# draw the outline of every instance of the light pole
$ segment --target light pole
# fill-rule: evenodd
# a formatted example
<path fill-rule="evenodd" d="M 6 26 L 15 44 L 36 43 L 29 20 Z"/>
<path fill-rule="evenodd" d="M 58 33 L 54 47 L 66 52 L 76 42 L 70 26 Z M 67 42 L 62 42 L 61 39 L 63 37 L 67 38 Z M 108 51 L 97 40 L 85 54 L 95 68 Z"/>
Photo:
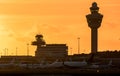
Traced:
<path fill-rule="evenodd" d="M 27 56 L 29 56 L 29 43 L 27 43 Z"/>
<path fill-rule="evenodd" d="M 17 55 L 17 50 L 18 48 L 16 46 L 16 57 Z"/>
<path fill-rule="evenodd" d="M 80 37 L 76 38 L 78 39 L 78 53 L 79 55 L 80 47 Z"/>
<path fill-rule="evenodd" d="M 3 49 L 4 53 L 4 56 L 6 56 L 6 49 Z"/>
<path fill-rule="evenodd" d="M 72 56 L 72 48 L 70 48 L 70 52 Z"/>
<path fill-rule="evenodd" d="M 6 48 L 6 55 L 8 55 L 8 48 Z"/>
<path fill-rule="evenodd" d="M 1 55 L 2 57 L 2 53 L 1 51 Z"/>

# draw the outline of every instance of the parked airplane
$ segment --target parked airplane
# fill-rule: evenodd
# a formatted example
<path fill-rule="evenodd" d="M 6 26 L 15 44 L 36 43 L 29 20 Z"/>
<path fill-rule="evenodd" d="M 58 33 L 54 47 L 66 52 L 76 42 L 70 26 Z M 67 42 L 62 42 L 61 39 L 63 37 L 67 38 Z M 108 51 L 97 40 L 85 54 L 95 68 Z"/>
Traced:
<path fill-rule="evenodd" d="M 45 65 L 44 64 L 44 68 L 62 68 L 60 67 L 67 68 L 79 68 L 86 67 L 88 64 L 88 62 L 91 63 L 93 59 L 94 55 L 93 53 L 92 56 L 87 60 L 89 61 L 82 60 L 84 61 L 64 61 L 62 62 L 61 60 L 61 62 L 57 60 L 51 64 Z"/>
<path fill-rule="evenodd" d="M 85 68 L 85 67 L 93 65 L 94 64 L 90 64 L 93 62 L 94 54 L 91 55 L 91 56 L 87 61 L 83 60 L 82 62 L 78 61 L 66 61 L 64 62 L 64 66 L 72 68 Z"/>
<path fill-rule="evenodd" d="M 104 65 L 96 63 L 93 63 L 93 59 L 94 55 L 93 53 L 92 56 L 87 60 L 89 61 L 85 61 L 85 60 L 81 62 L 77 62 L 79 61 L 75 62 L 71 61 L 70 63 L 70 61 L 66 62 L 64 62 L 64 66 L 66 66 L 72 68 L 85 68 L 98 69 L 98 68 L 101 69 L 105 69 L 113 67 L 114 67 L 116 66 L 112 65 L 112 60 L 110 60 L 108 64 Z"/>
<path fill-rule="evenodd" d="M 21 63 L 21 62 L 16 66 L 23 68 L 44 68 L 49 64 L 44 61 L 39 62 L 41 63 L 33 63 L 35 64 L 27 63 Z"/>
<path fill-rule="evenodd" d="M 100 65 L 99 63 L 98 68 L 101 69 L 107 69 L 113 67 L 115 65 L 112 65 L 112 61 L 111 59 L 107 65 Z"/>
<path fill-rule="evenodd" d="M 88 65 L 86 61 L 85 60 L 81 62 L 79 61 L 66 61 L 64 62 L 64 66 L 74 68 L 78 68 L 82 67 L 80 68 L 87 66 Z"/>
<path fill-rule="evenodd" d="M 59 60 L 57 59 L 56 61 L 50 64 L 45 65 L 44 69 L 45 68 L 59 68 L 64 67 L 63 63 L 64 65 L 64 62 L 57 61 Z"/>
<path fill-rule="evenodd" d="M 106 69 L 115 67 L 116 66 L 112 64 L 112 60 L 110 60 L 108 64 L 103 64 L 105 65 L 101 64 L 93 64 L 86 67 L 86 68 L 95 69 Z"/>
<path fill-rule="evenodd" d="M 62 61 L 64 62 L 60 61 L 56 60 L 56 61 L 50 64 L 46 63 L 45 65 L 43 62 L 36 64 L 32 64 L 22 63 L 18 64 L 19 67 L 28 68 L 88 68 L 92 69 L 103 68 L 108 68 L 112 66 L 112 60 L 108 63 L 110 64 L 104 65 L 102 65 L 93 63 L 94 54 L 92 54 L 90 58 L 86 61 L 85 60 L 81 61 Z"/>

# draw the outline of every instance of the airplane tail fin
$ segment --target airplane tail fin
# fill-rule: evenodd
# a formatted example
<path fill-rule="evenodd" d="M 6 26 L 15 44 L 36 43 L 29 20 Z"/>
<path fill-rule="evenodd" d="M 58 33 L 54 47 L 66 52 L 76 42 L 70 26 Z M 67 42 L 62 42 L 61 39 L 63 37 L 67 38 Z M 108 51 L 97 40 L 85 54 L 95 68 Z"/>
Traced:
<path fill-rule="evenodd" d="M 90 58 L 86 61 L 89 63 L 93 62 L 94 54 L 91 54 Z"/>

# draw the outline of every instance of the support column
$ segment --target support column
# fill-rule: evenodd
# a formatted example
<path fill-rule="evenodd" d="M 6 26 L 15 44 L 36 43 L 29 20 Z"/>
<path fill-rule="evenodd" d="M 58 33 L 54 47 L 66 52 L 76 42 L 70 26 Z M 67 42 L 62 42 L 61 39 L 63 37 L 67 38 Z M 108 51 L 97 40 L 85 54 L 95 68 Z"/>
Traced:
<path fill-rule="evenodd" d="M 97 53 L 97 52 L 98 46 L 97 48 L 98 44 L 98 38 L 97 33 L 98 33 L 97 29 L 91 29 L 91 52 L 93 53 Z"/>

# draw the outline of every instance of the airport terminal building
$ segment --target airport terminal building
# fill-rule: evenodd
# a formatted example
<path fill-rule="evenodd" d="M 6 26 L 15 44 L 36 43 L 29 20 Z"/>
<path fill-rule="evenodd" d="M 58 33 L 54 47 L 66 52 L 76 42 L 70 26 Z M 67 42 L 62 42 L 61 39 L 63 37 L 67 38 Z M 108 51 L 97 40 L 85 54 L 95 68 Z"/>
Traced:
<path fill-rule="evenodd" d="M 40 47 L 40 49 L 35 51 L 35 56 L 38 57 L 43 57 L 41 58 L 46 57 L 54 57 L 59 58 L 68 56 L 67 55 L 67 48 L 66 44 L 47 44 L 44 46 Z"/>
<path fill-rule="evenodd" d="M 68 56 L 68 46 L 65 44 L 45 44 L 47 43 L 43 40 L 43 36 L 41 35 L 37 35 L 35 36 L 36 40 L 37 41 L 33 41 L 32 44 L 33 45 L 37 46 L 37 48 L 35 52 L 35 57 L 40 58 L 55 58 L 57 59 L 62 58 L 66 58 L 64 57 Z"/>
<path fill-rule="evenodd" d="M 43 40 L 43 36 L 40 34 L 35 36 L 36 40 L 37 41 L 33 41 L 32 44 L 33 45 L 37 46 L 36 50 L 35 51 L 35 56 L 26 55 L 28 56 L 24 55 L 25 56 L 16 56 L 18 55 L 12 56 L 7 56 L 5 55 L 1 56 L 0 61 L 0 63 L 9 63 L 13 60 L 15 60 L 16 63 L 21 63 L 19 62 L 24 63 L 39 63 L 44 60 L 45 61 L 51 62 L 56 60 L 57 59 L 61 60 L 67 58 L 68 56 L 68 46 L 65 44 L 45 44 L 47 43 Z"/>

